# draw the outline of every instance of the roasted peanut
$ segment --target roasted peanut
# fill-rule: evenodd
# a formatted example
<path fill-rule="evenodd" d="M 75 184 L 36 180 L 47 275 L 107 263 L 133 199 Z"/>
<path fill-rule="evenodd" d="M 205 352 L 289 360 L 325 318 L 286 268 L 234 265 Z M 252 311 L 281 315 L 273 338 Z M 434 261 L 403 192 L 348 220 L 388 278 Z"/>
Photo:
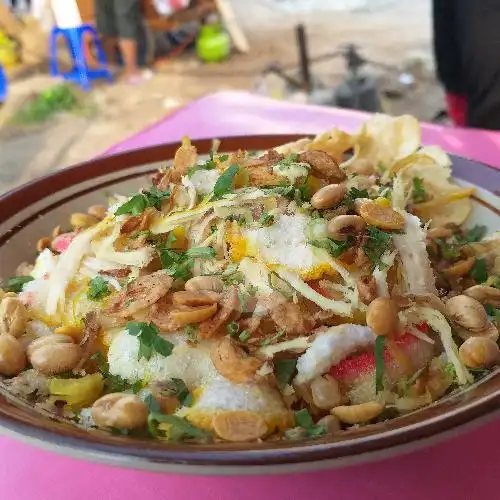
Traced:
<path fill-rule="evenodd" d="M 319 189 L 312 197 L 310 201 L 313 208 L 320 210 L 329 209 L 334 207 L 337 205 L 345 198 L 347 191 L 345 184 L 330 184 Z"/>
<path fill-rule="evenodd" d="M 87 213 L 92 216 L 96 218 L 101 220 L 105 218 L 106 216 L 107 210 L 105 206 L 103 205 L 93 205 L 88 208 Z"/>
<path fill-rule="evenodd" d="M 394 301 L 387 297 L 378 297 L 369 304 L 366 316 L 366 320 L 367 326 L 371 328 L 374 333 L 382 336 L 391 335 L 397 332 L 399 323 L 398 314 L 398 310 Z"/>
<path fill-rule="evenodd" d="M 98 223 L 99 219 L 91 215 L 83 213 L 73 213 L 70 217 L 70 223 L 73 229 L 84 229 L 92 226 Z"/>
<path fill-rule="evenodd" d="M 404 217 L 389 206 L 385 206 L 382 204 L 372 200 L 363 200 L 357 207 L 357 211 L 367 224 L 386 230 L 399 230 L 405 228 L 405 221 Z"/>
<path fill-rule="evenodd" d="M 322 426 L 326 429 L 326 433 L 328 434 L 332 434 L 341 430 L 341 426 L 339 420 L 336 416 L 332 415 L 327 415 L 318 420 L 317 424 L 318 426 Z"/>
<path fill-rule="evenodd" d="M 227 411 L 219 413 L 213 417 L 212 424 L 217 435 L 224 440 L 234 442 L 246 442 L 256 440 L 264 436 L 267 432 L 267 425 L 262 416 L 254 412 L 246 411 Z"/>
<path fill-rule="evenodd" d="M 99 398 L 92 406 L 91 414 L 93 419 L 97 426 L 102 427 L 110 427 L 122 429 L 133 429 L 141 427 L 146 424 L 148 415 L 148 407 L 139 397 L 133 394 L 117 393 L 112 393 Z"/>
<path fill-rule="evenodd" d="M 247 354 L 234 340 L 229 337 L 224 337 L 214 345 L 211 351 L 211 359 L 216 369 L 221 375 L 235 383 L 243 383 L 248 382 L 254 378 L 258 369 L 262 366 L 263 361 Z"/>
<path fill-rule="evenodd" d="M 368 402 L 362 404 L 346 406 L 338 406 L 330 410 L 332 414 L 338 418 L 341 422 L 349 424 L 355 424 L 367 422 L 375 418 L 381 414 L 384 408 L 384 405 L 378 402 Z"/>
<path fill-rule="evenodd" d="M 60 335 L 64 335 L 69 337 L 75 341 L 78 342 L 81 340 L 82 336 L 82 329 L 75 326 L 62 326 L 54 329 L 54 333 Z"/>
<path fill-rule="evenodd" d="M 476 261 L 476 257 L 471 257 L 464 260 L 459 261 L 455 263 L 449 267 L 444 269 L 443 271 L 446 276 L 453 277 L 461 277 L 466 276 L 471 269 L 474 265 Z"/>
<path fill-rule="evenodd" d="M 480 302 L 473 298 L 466 295 L 458 295 L 451 298 L 445 304 L 446 315 L 456 324 L 472 332 L 479 332 L 483 330 L 487 327 L 488 319 L 486 311 Z"/>
<path fill-rule="evenodd" d="M 172 297 L 172 301 L 174 305 L 196 306 L 200 306 L 211 305 L 217 302 L 219 298 L 219 294 L 217 292 L 207 291 L 198 291 L 194 292 L 186 291 L 179 291 L 173 293 Z"/>
<path fill-rule="evenodd" d="M 190 292 L 207 291 L 222 292 L 223 288 L 223 283 L 222 279 L 216 276 L 197 276 L 188 280 L 185 284 L 185 290 Z"/>
<path fill-rule="evenodd" d="M 428 372 L 424 378 L 425 386 L 425 391 L 430 394 L 433 400 L 436 400 L 442 397 L 453 383 L 453 378 L 447 374 L 442 366 L 440 361 L 432 359 Z"/>
<path fill-rule="evenodd" d="M 327 225 L 327 234 L 333 239 L 339 241 L 345 241 L 350 236 L 362 232 L 365 228 L 366 225 L 364 220 L 360 217 L 356 215 L 340 215 L 330 220 Z"/>
<path fill-rule="evenodd" d="M 10 334 L 15 337 L 19 337 L 25 333 L 28 319 L 26 310 L 22 302 L 17 297 L 5 296 L 0 303 L 0 334 Z"/>
<path fill-rule="evenodd" d="M 335 379 L 329 375 L 322 375 L 324 376 L 316 377 L 311 383 L 311 391 L 313 402 L 317 407 L 324 410 L 328 410 L 339 405 L 342 401 L 342 396 L 339 384 L 336 379 Z"/>
<path fill-rule="evenodd" d="M 357 288 L 360 300 L 365 304 L 368 305 L 377 297 L 377 284 L 375 278 L 371 275 L 366 275 L 359 278 L 357 284 Z"/>
<path fill-rule="evenodd" d="M 207 306 L 192 307 L 184 306 L 171 310 L 170 315 L 173 321 L 180 326 L 200 323 L 209 319 L 216 314 L 218 305 L 214 303 Z"/>
<path fill-rule="evenodd" d="M 491 286 L 481 285 L 475 285 L 465 290 L 463 293 L 468 296 L 473 298 L 483 304 L 489 304 L 496 308 L 500 308 L 500 289 Z"/>
<path fill-rule="evenodd" d="M 459 347 L 459 354 L 460 358 L 467 367 L 474 368 L 486 368 L 491 366 L 500 360 L 500 349 L 495 341 L 486 337 L 470 337 Z"/>
<path fill-rule="evenodd" d="M 14 376 L 21 372 L 26 366 L 26 356 L 24 347 L 18 339 L 9 334 L 0 335 L 0 374 L 7 376 Z"/>
<path fill-rule="evenodd" d="M 43 251 L 44 249 L 49 248 L 50 248 L 51 244 L 51 239 L 47 237 L 43 237 L 38 240 L 36 246 L 36 251 L 39 253 Z"/>
<path fill-rule="evenodd" d="M 63 335 L 53 335 L 39 338 L 31 343 L 28 348 L 28 358 L 33 367 L 44 374 L 48 375 L 52 375 L 73 369 L 79 361 L 82 355 L 82 350 L 80 346 L 74 343 L 70 337 Z"/>
<path fill-rule="evenodd" d="M 352 161 L 346 168 L 349 173 L 358 175 L 369 176 L 375 173 L 375 169 L 373 163 L 366 159 L 362 158 L 352 159 Z"/>

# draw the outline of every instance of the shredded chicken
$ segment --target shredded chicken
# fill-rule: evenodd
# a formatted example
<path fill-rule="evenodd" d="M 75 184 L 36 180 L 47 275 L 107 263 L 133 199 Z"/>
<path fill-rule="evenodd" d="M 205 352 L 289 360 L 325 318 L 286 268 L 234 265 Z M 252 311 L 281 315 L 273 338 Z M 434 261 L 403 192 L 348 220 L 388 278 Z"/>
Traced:
<path fill-rule="evenodd" d="M 265 303 L 272 319 L 276 324 L 277 328 L 285 331 L 288 336 L 295 336 L 307 334 L 314 328 L 315 320 L 307 314 L 307 309 L 301 304 L 296 304 L 287 300 L 279 292 L 274 292 L 267 298 Z"/>
<path fill-rule="evenodd" d="M 222 336 L 227 333 L 225 330 L 225 325 L 230 322 L 238 318 L 240 314 L 240 303 L 238 299 L 237 287 L 229 287 L 224 293 L 219 303 L 219 309 L 213 317 L 201 323 L 199 327 L 199 338 L 204 339 L 213 338 L 217 336 Z"/>
<path fill-rule="evenodd" d="M 106 314 L 119 317 L 128 317 L 135 313 L 152 305 L 168 292 L 174 280 L 163 270 L 139 278 L 129 284 L 125 291 L 112 299 L 105 311 Z"/>

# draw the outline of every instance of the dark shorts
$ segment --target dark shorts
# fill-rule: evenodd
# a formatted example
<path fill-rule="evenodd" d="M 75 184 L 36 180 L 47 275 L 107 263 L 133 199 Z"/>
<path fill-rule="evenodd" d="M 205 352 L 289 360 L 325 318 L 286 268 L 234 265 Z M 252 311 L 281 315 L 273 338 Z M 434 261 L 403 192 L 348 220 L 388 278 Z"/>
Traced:
<path fill-rule="evenodd" d="M 101 35 L 111 37 L 117 37 L 125 39 L 132 39 L 137 40 L 141 33 L 142 25 L 141 0 L 95 0 L 95 11 L 97 30 Z"/>

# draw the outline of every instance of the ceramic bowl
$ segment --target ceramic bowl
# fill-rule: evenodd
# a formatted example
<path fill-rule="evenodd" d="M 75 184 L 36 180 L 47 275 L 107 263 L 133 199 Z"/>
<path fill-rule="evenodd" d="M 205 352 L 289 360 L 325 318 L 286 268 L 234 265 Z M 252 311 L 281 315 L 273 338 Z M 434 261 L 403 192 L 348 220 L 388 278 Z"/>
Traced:
<path fill-rule="evenodd" d="M 373 459 L 424 445 L 493 416 L 500 407 L 500 371 L 462 392 L 447 397 L 428 407 L 390 421 L 357 429 L 334 437 L 298 442 L 268 442 L 260 444 L 231 444 L 197 445 L 167 443 L 116 436 L 98 430 L 89 432 L 39 414 L 27 405 L 0 395 L 0 430 L 14 437 L 51 450 L 82 458 L 128 467 L 189 473 L 244 474 L 318 469 Z M 55 225 L 66 223 L 70 213 L 83 210 L 90 205 L 102 203 L 107 192 L 128 194 L 147 182 L 146 176 L 172 158 L 179 144 L 169 144 L 96 159 L 43 177 L 3 195 L 0 199 L 0 278 L 11 276 L 19 263 L 35 259 L 35 241 L 49 233 Z M 465 159 L 453 157 L 454 176 L 462 184 L 478 187 L 469 224 L 480 223 L 492 230 L 500 229 L 500 170 Z M 298 139 L 290 135 L 223 138 L 221 150 L 234 151 L 238 149 L 263 150 Z M 200 154 L 207 154 L 211 146 L 210 140 L 194 141 Z"/>

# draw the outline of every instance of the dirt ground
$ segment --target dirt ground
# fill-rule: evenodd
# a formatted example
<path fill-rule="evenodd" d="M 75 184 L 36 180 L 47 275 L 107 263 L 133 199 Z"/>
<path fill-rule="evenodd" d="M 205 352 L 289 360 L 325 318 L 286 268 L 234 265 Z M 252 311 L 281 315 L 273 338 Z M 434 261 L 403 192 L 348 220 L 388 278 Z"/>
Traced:
<path fill-rule="evenodd" d="M 406 62 L 417 60 L 432 74 L 430 19 L 430 0 L 411 2 L 403 0 L 367 0 L 368 8 L 342 12 L 334 10 L 341 0 L 325 2 L 298 0 L 232 0 L 237 16 L 249 38 L 251 50 L 248 55 L 235 54 L 226 62 L 216 65 L 203 65 L 191 54 L 157 65 L 153 79 L 138 86 L 131 86 L 119 80 L 112 85 L 102 84 L 95 87 L 88 98 L 97 112 L 90 117 L 69 114 L 60 116 L 36 128 L 19 131 L 0 126 L 0 192 L 43 174 L 93 157 L 192 100 L 216 91 L 235 89 L 252 90 L 263 67 L 274 61 L 293 65 L 297 61 L 293 27 L 298 22 L 303 22 L 307 27 L 310 55 L 317 55 L 332 51 L 340 44 L 350 42 L 358 43 L 367 57 L 381 62 L 402 65 Z M 441 106 L 441 92 L 432 78 L 423 83 L 390 110 L 395 113 L 410 112 L 422 119 L 430 119 Z M 16 104 L 26 96 L 54 84 L 54 80 L 41 73 L 12 83 L 9 102 L 0 113 L 6 116 Z M 333 83 L 339 80 L 343 70 L 341 61 L 317 64 L 313 70 L 324 82 Z"/>

